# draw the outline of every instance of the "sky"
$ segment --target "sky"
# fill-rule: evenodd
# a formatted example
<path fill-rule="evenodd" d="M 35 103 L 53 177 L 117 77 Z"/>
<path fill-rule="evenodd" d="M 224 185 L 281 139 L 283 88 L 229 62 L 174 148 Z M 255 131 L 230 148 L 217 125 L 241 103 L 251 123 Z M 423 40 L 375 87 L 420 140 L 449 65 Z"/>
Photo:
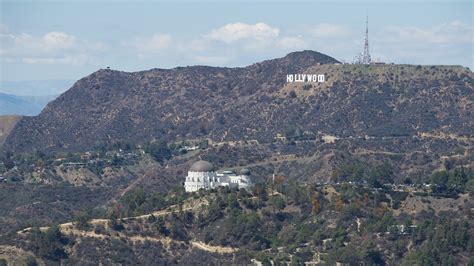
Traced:
<path fill-rule="evenodd" d="M 95 1 L 0 1 L 0 82 L 12 81 L 68 79 L 77 80 L 101 68 L 109 67 L 116 70 L 133 71 L 191 65 L 232 66 L 244 66 L 260 61 L 284 56 L 289 52 L 303 50 L 313 50 L 327 54 L 341 61 L 352 62 L 355 56 L 363 50 L 366 13 L 369 17 L 369 33 L 370 53 L 373 60 L 405 64 L 436 64 L 461 65 L 473 69 L 473 1 L 265 1 L 115 1 L 111 0 Z"/>

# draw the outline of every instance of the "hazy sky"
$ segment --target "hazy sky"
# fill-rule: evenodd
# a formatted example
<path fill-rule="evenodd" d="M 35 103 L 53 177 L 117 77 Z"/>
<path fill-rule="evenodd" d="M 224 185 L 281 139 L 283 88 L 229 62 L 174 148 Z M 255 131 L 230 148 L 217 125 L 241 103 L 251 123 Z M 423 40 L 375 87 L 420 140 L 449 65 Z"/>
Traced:
<path fill-rule="evenodd" d="M 369 15 L 369 39 L 372 58 L 387 62 L 418 64 L 453 64 L 473 67 L 473 44 L 472 1 L 370 1 L 356 3 L 352 1 L 241 1 L 132 1 L 1 1 L 0 37 L 1 42 L 0 53 L 1 81 L 48 79 L 78 79 L 108 65 L 114 69 L 130 71 L 200 64 L 218 66 L 243 66 L 267 59 L 284 56 L 288 52 L 307 49 L 319 51 L 340 60 L 351 62 L 354 56 L 363 49 L 366 11 Z"/>

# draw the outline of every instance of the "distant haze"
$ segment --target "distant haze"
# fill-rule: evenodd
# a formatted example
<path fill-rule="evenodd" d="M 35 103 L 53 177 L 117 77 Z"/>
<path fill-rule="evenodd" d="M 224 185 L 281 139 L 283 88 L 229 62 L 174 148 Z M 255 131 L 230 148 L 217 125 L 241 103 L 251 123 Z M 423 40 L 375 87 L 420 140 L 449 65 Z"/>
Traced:
<path fill-rule="evenodd" d="M 31 116 L 38 115 L 49 102 L 55 99 L 58 95 L 31 96 L 19 96 L 10 94 L 0 93 L 0 116 L 7 115 L 18 115 Z"/>
<path fill-rule="evenodd" d="M 25 81 L 0 81 L 0 93 L 2 93 L 20 96 L 47 96 L 58 95 L 64 92 L 72 86 L 75 80 L 27 80 Z"/>
<path fill-rule="evenodd" d="M 0 81 L 0 115 L 24 115 L 31 116 L 39 114 L 48 103 L 67 90 L 73 85 L 74 81 L 72 80 L 29 80 L 27 81 Z"/>

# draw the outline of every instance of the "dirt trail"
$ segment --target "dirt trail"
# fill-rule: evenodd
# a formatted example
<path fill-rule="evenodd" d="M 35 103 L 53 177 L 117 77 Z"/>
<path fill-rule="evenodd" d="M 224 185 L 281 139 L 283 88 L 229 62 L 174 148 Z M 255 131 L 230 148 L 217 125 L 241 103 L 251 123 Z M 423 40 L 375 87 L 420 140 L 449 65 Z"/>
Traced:
<path fill-rule="evenodd" d="M 362 149 L 358 149 L 352 154 L 364 155 L 371 154 L 375 154 L 392 155 L 404 155 L 407 153 L 399 153 L 395 152 L 381 151 L 374 150 Z"/>
<path fill-rule="evenodd" d="M 179 212 L 179 205 L 172 205 L 165 209 L 157 211 L 147 214 L 136 216 L 121 218 L 125 221 L 132 220 L 139 220 L 146 219 L 153 215 L 156 217 L 170 215 L 174 213 Z M 194 210 L 203 206 L 207 204 L 208 202 L 204 200 L 200 200 L 192 205 L 188 203 L 183 205 L 182 211 L 187 211 Z M 92 219 L 87 222 L 92 225 L 101 225 L 106 226 L 110 221 L 110 219 Z M 69 222 L 58 225 L 61 230 L 71 228 L 73 227 L 73 222 Z M 19 234 L 27 233 L 33 229 L 32 226 L 18 231 Z M 44 232 L 50 228 L 46 226 L 47 227 L 39 227 L 40 230 Z"/>
<path fill-rule="evenodd" d="M 156 237 L 137 235 L 129 235 L 119 232 L 114 232 L 111 234 L 101 234 L 91 231 L 82 230 L 75 228 L 73 222 L 68 222 L 59 225 L 61 232 L 67 235 L 72 235 L 78 237 L 89 237 L 103 240 L 108 238 L 123 239 L 127 239 L 133 241 L 134 243 L 147 241 L 154 242 L 159 242 L 168 247 L 169 247 L 171 243 L 184 244 L 189 244 L 191 247 L 214 253 L 224 254 L 229 253 L 234 253 L 239 250 L 236 248 L 220 246 L 214 246 L 206 244 L 200 241 L 193 241 L 186 242 L 172 239 L 172 238 L 164 236 Z M 176 205 L 173 205 L 164 210 L 160 210 L 149 214 L 123 218 L 123 220 L 141 220 L 146 219 L 152 215 L 156 217 L 169 215 L 178 212 L 180 208 Z M 183 206 L 182 211 L 194 210 L 208 203 L 204 200 L 200 200 L 192 205 L 188 203 Z M 110 221 L 109 219 L 91 219 L 88 224 L 95 225 L 100 224 L 107 228 L 107 226 Z M 24 234 L 29 232 L 33 228 L 29 227 L 18 232 L 18 234 Z M 46 231 L 50 227 L 39 227 L 42 232 Z"/>
<path fill-rule="evenodd" d="M 76 228 L 74 228 L 72 224 L 67 223 L 60 226 L 62 234 L 69 235 L 79 237 L 85 237 L 94 238 L 102 240 L 111 238 L 119 240 L 127 239 L 134 243 L 143 242 L 156 242 L 162 243 L 165 247 L 170 247 L 172 243 L 183 245 L 189 244 L 191 247 L 203 250 L 208 252 L 221 254 L 234 253 L 239 250 L 236 248 L 220 246 L 214 246 L 206 244 L 200 241 L 195 241 L 193 240 L 188 243 L 184 241 L 176 240 L 169 237 L 163 236 L 157 237 L 137 235 L 127 235 L 123 233 L 119 232 L 115 232 L 112 234 L 101 234 L 91 231 L 80 230 Z"/>
<path fill-rule="evenodd" d="M 191 241 L 191 245 L 196 248 L 213 253 L 218 253 L 222 254 L 229 253 L 234 253 L 238 251 L 238 249 L 236 248 L 229 247 L 215 246 L 211 246 L 202 242 L 198 241 Z"/>

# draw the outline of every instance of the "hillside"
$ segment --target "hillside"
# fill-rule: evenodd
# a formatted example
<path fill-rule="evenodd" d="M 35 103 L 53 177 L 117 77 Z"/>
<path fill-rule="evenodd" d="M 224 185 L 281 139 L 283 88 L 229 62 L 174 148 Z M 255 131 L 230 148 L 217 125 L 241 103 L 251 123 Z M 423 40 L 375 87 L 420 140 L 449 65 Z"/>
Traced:
<path fill-rule="evenodd" d="M 0 241 L 0 258 L 12 263 L 20 258 L 47 264 L 61 263 L 65 265 L 84 264 L 195 264 L 198 257 L 200 264 L 223 264 L 258 265 L 258 261 L 265 265 L 290 263 L 300 265 L 306 262 L 317 264 L 353 263 L 359 265 L 432 265 L 440 261 L 447 264 L 462 265 L 472 263 L 472 218 L 472 197 L 467 193 L 460 194 L 455 198 L 438 198 L 412 186 L 408 192 L 387 188 L 381 189 L 347 184 L 316 186 L 301 186 L 294 183 L 287 184 L 277 183 L 269 187 L 258 186 L 250 191 L 243 190 L 237 191 L 226 188 L 194 193 L 183 193 L 177 190 L 166 193 L 145 193 L 141 190 L 136 190 L 126 195 L 105 213 L 82 212 L 72 220 L 58 224 L 44 224 L 39 227 L 19 227 Z M 467 173 L 472 181 L 472 174 Z"/>
<path fill-rule="evenodd" d="M 14 128 L 16 124 L 21 118 L 20 116 L 0 116 L 0 146 L 3 144 L 6 138 L 10 133 L 13 128 Z"/>
<path fill-rule="evenodd" d="M 412 136 L 422 132 L 435 132 L 465 136 L 474 133 L 473 110 L 474 97 L 471 71 L 461 67 L 394 65 L 333 65 L 338 61 L 316 52 L 305 51 L 290 54 L 283 58 L 261 62 L 244 68 L 218 68 L 201 66 L 160 69 L 130 73 L 111 70 L 100 70 L 76 82 L 73 87 L 48 105 L 38 117 L 22 119 L 5 143 L 5 150 L 26 151 L 36 149 L 48 152 L 61 151 L 85 151 L 102 142 L 121 141 L 141 142 L 155 139 L 174 140 L 183 140 L 207 136 L 214 141 L 247 140 L 255 139 L 265 143 L 272 142 L 277 135 L 296 130 L 312 136 L 319 132 L 340 137 L 387 136 Z M 290 73 L 326 73 L 326 82 L 319 84 L 286 83 L 286 76 Z"/>
<path fill-rule="evenodd" d="M 278 171 L 291 179 L 327 181 L 344 173 L 344 169 L 355 163 L 363 170 L 388 164 L 399 181 L 407 177 L 418 179 L 444 167 L 447 162 L 472 167 L 474 136 L 474 103 L 473 72 L 459 66 L 369 65 L 342 65 L 330 57 L 316 52 L 304 51 L 289 54 L 285 57 L 254 64 L 244 68 L 221 68 L 200 66 L 159 69 L 129 73 L 106 69 L 100 70 L 76 82 L 73 87 L 48 105 L 39 116 L 22 118 L 8 137 L 3 148 L 18 153 L 37 150 L 48 153 L 92 151 L 101 146 L 122 143 L 140 144 L 160 140 L 171 144 L 179 141 L 206 140 L 212 145 L 198 155 L 224 168 L 248 165 L 261 180 Z M 286 75 L 294 73 L 325 74 L 326 83 L 286 83 Z M 198 159 L 195 155 L 184 160 L 168 162 L 175 169 L 185 170 L 190 163 Z M 183 175 L 166 175 L 167 180 L 179 180 Z M 149 185 L 155 179 L 146 179 Z"/>
<path fill-rule="evenodd" d="M 242 137 L 241 128 L 237 125 L 236 108 L 242 108 L 258 100 L 259 96 L 273 93 L 283 86 L 286 78 L 286 73 L 297 73 L 317 63 L 334 63 L 338 61 L 319 53 L 306 51 L 292 54 L 280 59 L 267 61 L 244 68 L 216 68 L 200 66 L 170 69 L 172 70 L 155 69 L 141 72 L 129 73 L 110 70 L 100 70 L 76 82 L 73 87 L 46 107 L 43 113 L 37 117 L 23 119 L 7 142 L 6 148 L 21 151 L 36 149 L 47 151 L 73 151 L 90 149 L 97 141 L 124 140 L 141 141 L 165 137 L 169 139 L 183 138 L 206 134 L 221 139 L 228 126 L 238 129 L 235 137 Z M 214 132 L 203 132 L 210 129 L 215 124 Z M 239 102 L 234 103 L 228 100 L 240 98 Z M 224 125 L 216 126 L 223 123 L 223 119 L 229 119 Z M 220 113 L 224 114 L 223 118 L 215 117 Z"/>

